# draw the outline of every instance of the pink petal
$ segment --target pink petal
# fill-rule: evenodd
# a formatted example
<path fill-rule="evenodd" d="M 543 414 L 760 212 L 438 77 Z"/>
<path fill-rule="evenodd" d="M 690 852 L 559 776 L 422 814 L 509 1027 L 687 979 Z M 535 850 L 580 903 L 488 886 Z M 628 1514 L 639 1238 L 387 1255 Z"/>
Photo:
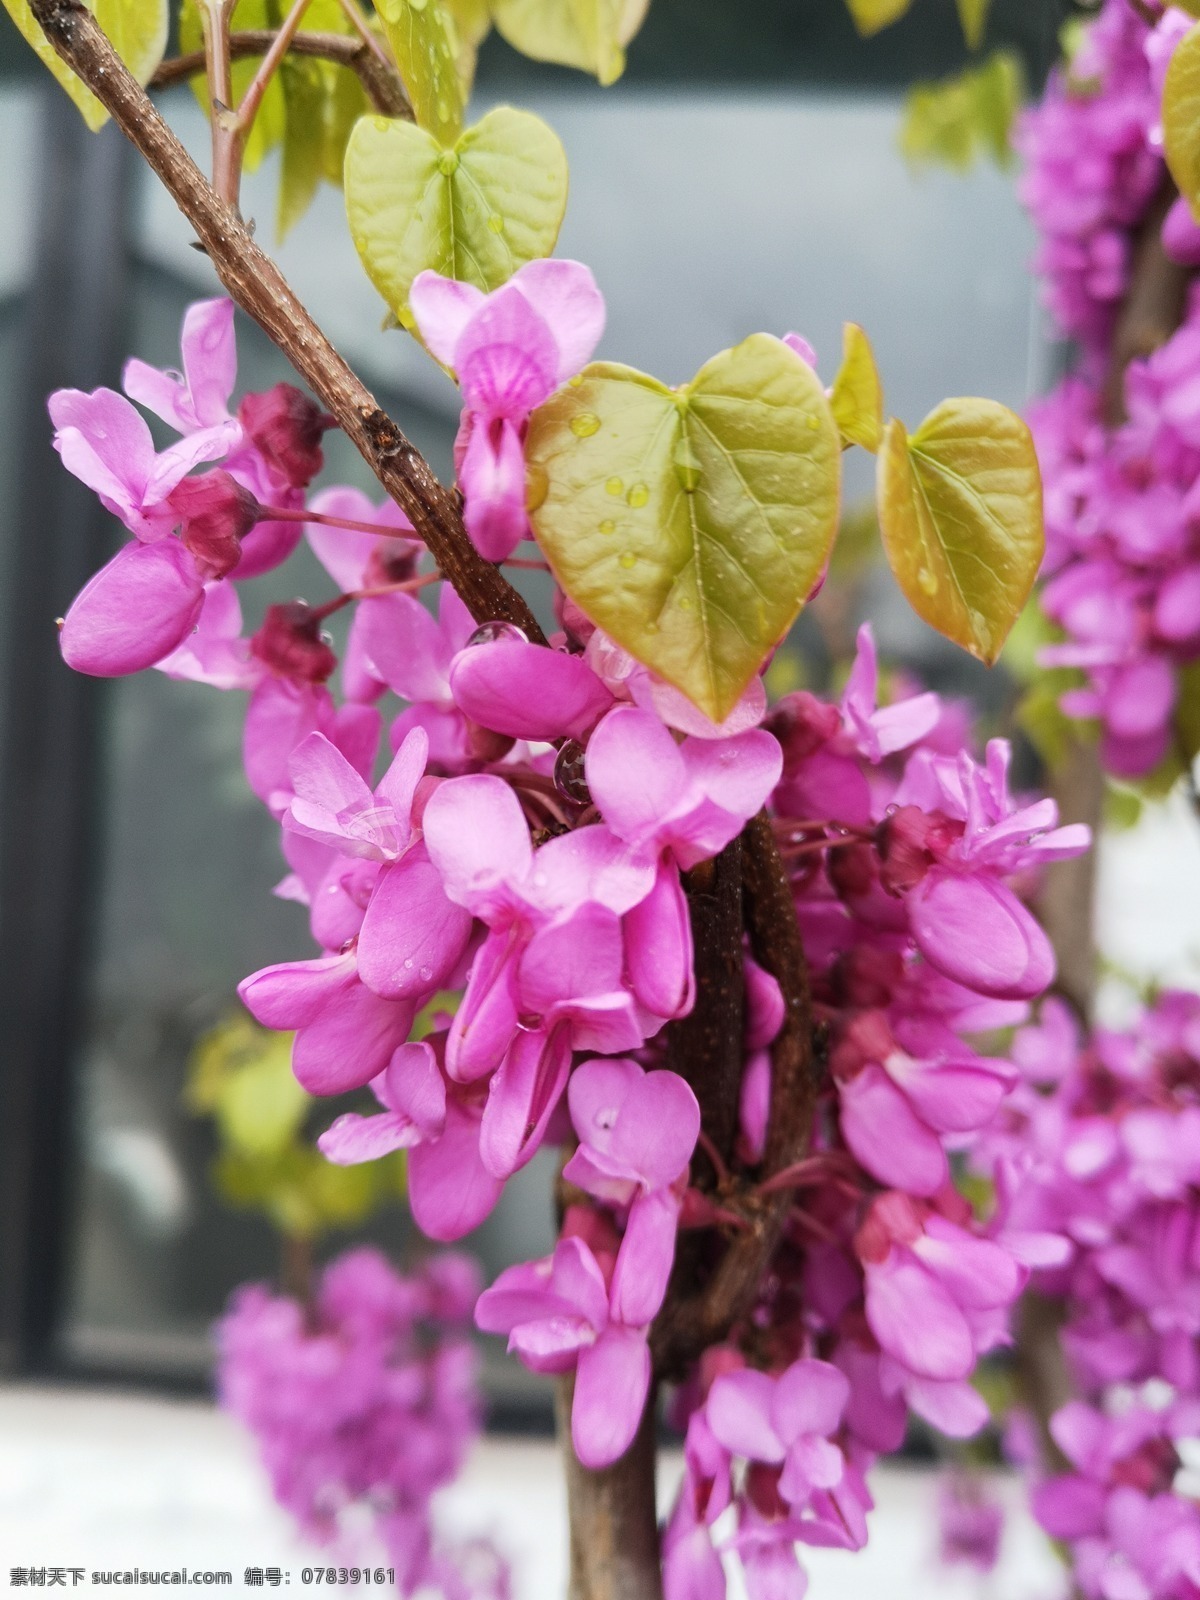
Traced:
<path fill-rule="evenodd" d="M 1177 689 L 1174 671 L 1166 658 L 1157 655 L 1142 657 L 1130 665 L 1118 669 L 1111 685 L 1104 696 L 1103 709 L 1107 726 L 1113 735 L 1122 739 L 1144 738 L 1156 733 L 1168 722 L 1176 697 Z"/>
<path fill-rule="evenodd" d="M 934 1214 L 927 1219 L 925 1233 L 911 1248 L 924 1265 L 934 1272 L 962 1307 L 988 1309 L 1006 1306 L 1016 1297 L 1024 1282 L 1025 1273 L 1003 1246 L 988 1239 L 977 1238 Z"/>
<path fill-rule="evenodd" d="M 72 603 L 60 632 L 60 647 L 65 661 L 74 669 L 95 676 L 118 676 L 149 668 L 175 651 L 198 623 L 204 601 L 204 587 L 191 556 L 177 539 L 169 538 L 152 544 L 128 543 L 88 583 Z"/>
<path fill-rule="evenodd" d="M 653 714 L 630 707 L 617 707 L 602 720 L 591 737 L 586 754 L 585 769 L 588 786 L 607 823 L 618 836 L 632 844 L 654 848 L 663 820 L 672 813 L 687 788 L 687 770 L 678 746 L 665 727 Z"/>
<path fill-rule="evenodd" d="M 533 854 L 527 825 L 520 804 L 509 785 L 497 776 L 478 774 L 451 779 L 439 785 L 426 806 L 422 826 L 429 855 L 440 872 L 450 899 L 485 917 L 492 908 L 507 903 L 504 887 L 528 874 Z"/>
<path fill-rule="evenodd" d="M 469 647 L 455 657 L 450 670 L 450 690 L 459 709 L 473 721 L 497 733 L 534 741 L 550 741 L 564 736 L 582 740 L 595 722 L 613 705 L 613 697 L 582 658 L 529 643 L 501 641 Z"/>
<path fill-rule="evenodd" d="M 1055 976 L 1054 954 L 1040 926 L 1009 888 L 990 877 L 960 875 L 935 866 L 909 894 L 908 901 L 914 936 L 921 953 L 940 973 L 979 993 L 1002 999 L 1027 999 L 1043 993 Z"/>
<path fill-rule="evenodd" d="M 514 945 L 507 933 L 488 937 L 481 946 L 473 962 L 465 993 L 457 1011 L 447 1039 L 446 1062 L 449 1075 L 461 1082 L 472 1082 L 487 1075 L 498 1067 L 508 1049 L 517 1030 L 519 1015 L 515 979 Z"/>
<path fill-rule="evenodd" d="M 639 1003 L 660 1017 L 675 1018 L 690 1013 L 695 999 L 694 956 L 689 910 L 675 863 L 664 855 L 659 861 L 652 891 L 625 915 L 624 928 L 628 977 Z"/>
<path fill-rule="evenodd" d="M 882 1183 L 919 1195 L 932 1195 L 940 1189 L 948 1175 L 946 1157 L 939 1138 L 914 1113 L 907 1099 L 880 1067 L 871 1062 L 852 1079 L 839 1085 L 842 1133 L 852 1152 L 868 1171 Z"/>
<path fill-rule="evenodd" d="M 673 1071 L 655 1070 L 634 1082 L 617 1118 L 610 1147 L 613 1156 L 638 1175 L 647 1189 L 666 1188 L 686 1172 L 699 1135 L 701 1118 L 697 1097 L 684 1079 Z"/>
<path fill-rule="evenodd" d="M 381 1079 L 372 1085 L 382 1104 L 389 1110 L 410 1120 L 425 1138 L 437 1138 L 444 1132 L 447 1110 L 446 1086 L 432 1048 L 423 1041 L 404 1043 L 394 1053 Z"/>
<path fill-rule="evenodd" d="M 388 803 L 395 813 L 398 823 L 405 826 L 410 819 L 416 787 L 425 772 L 429 747 L 428 736 L 424 729 L 414 728 L 403 740 L 375 792 L 377 797 Z"/>
<path fill-rule="evenodd" d="M 591 901 L 620 916 L 641 902 L 653 886 L 656 871 L 653 860 L 632 851 L 604 825 L 598 824 L 576 829 L 549 841 L 538 850 L 530 877 L 522 889 L 528 903 L 546 916 L 561 916 L 575 910 L 582 902 Z"/>
<path fill-rule="evenodd" d="M 565 1087 L 570 1064 L 570 1038 L 567 1029 L 558 1028 L 548 1035 L 540 1030 L 520 1031 L 492 1080 L 480 1130 L 480 1155 L 486 1169 L 499 1179 L 506 1179 L 530 1160 L 540 1146 L 548 1122 Z"/>
<path fill-rule="evenodd" d="M 778 980 L 747 955 L 744 961 L 746 1016 L 745 1044 L 748 1051 L 762 1050 L 773 1043 L 785 1021 L 786 1007 Z"/>
<path fill-rule="evenodd" d="M 351 830 L 348 825 L 374 809 L 374 796 L 361 776 L 323 733 L 313 732 L 297 745 L 288 759 L 288 768 L 295 797 L 284 821 L 285 827 L 339 850 L 344 846 L 366 857 L 379 854 L 374 844 Z"/>
<path fill-rule="evenodd" d="M 606 995 L 622 987 L 623 947 L 619 918 L 602 906 L 584 903 L 573 915 L 537 931 L 529 941 L 518 963 L 518 984 L 521 1010 L 541 1016 L 583 997 Z"/>
<path fill-rule="evenodd" d="M 772 1078 L 770 1053 L 760 1049 L 749 1056 L 744 1069 L 739 1100 L 739 1135 L 743 1158 L 750 1164 L 755 1164 L 762 1160 L 765 1153 L 766 1134 L 769 1118 Z"/>
<path fill-rule="evenodd" d="M 568 1092 L 568 1101 L 573 1126 L 580 1141 L 604 1152 L 611 1150 L 614 1129 L 622 1107 L 636 1084 L 644 1078 L 644 1068 L 628 1058 L 595 1058 L 581 1064 L 571 1076 Z"/>
<path fill-rule="evenodd" d="M 422 340 L 433 356 L 445 366 L 454 369 L 456 365 L 455 352 L 458 341 L 472 317 L 484 303 L 485 294 L 473 285 L 446 278 L 431 270 L 426 270 L 417 275 L 411 286 L 409 301 L 412 313 Z"/>
<path fill-rule="evenodd" d="M 617 1257 L 611 1288 L 612 1315 L 616 1320 L 630 1327 L 647 1327 L 659 1311 L 664 1299 L 674 1259 L 679 1203 L 674 1194 L 658 1191 L 638 1197 L 633 1203 Z"/>
<path fill-rule="evenodd" d="M 812 1435 L 805 1435 L 796 1439 L 789 1448 L 779 1487 L 781 1495 L 798 1506 L 806 1504 L 810 1497 L 812 1489 L 831 1489 L 841 1481 L 844 1471 L 844 1458 L 840 1449 L 828 1439 Z"/>
<path fill-rule="evenodd" d="M 445 1131 L 439 1140 L 418 1144 L 408 1155 L 408 1199 L 415 1223 L 429 1237 L 442 1243 L 457 1239 L 472 1231 L 492 1212 L 504 1185 L 485 1170 L 479 1155 L 479 1120 L 450 1099 L 447 1105 Z"/>
<path fill-rule="evenodd" d="M 488 296 L 465 325 L 455 347 L 455 366 L 466 405 L 489 419 L 499 417 L 521 421 L 548 396 L 557 383 L 558 349 L 545 320 L 511 282 Z"/>
<path fill-rule="evenodd" d="M 653 711 L 669 728 L 703 739 L 723 739 L 756 727 L 762 722 L 767 706 L 766 690 L 761 678 L 754 678 L 722 723 L 715 723 L 697 708 L 681 691 L 657 678 L 646 669 L 637 666 L 629 678 L 629 693 L 637 706 Z"/>
<path fill-rule="evenodd" d="M 262 969 L 243 980 L 238 986 L 238 995 L 253 1017 L 263 1026 L 276 1030 L 291 1031 L 311 1024 L 329 1002 L 355 979 L 355 959 L 353 953 L 311 960 L 278 964 Z"/>
<path fill-rule="evenodd" d="M 1065 1475 L 1049 1479 L 1033 1487 L 1032 1494 L 1032 1508 L 1037 1521 L 1051 1537 L 1070 1541 L 1103 1534 L 1105 1528 L 1106 1490 L 1102 1484 L 1073 1476 Z"/>
<path fill-rule="evenodd" d="M 378 995 L 395 1000 L 426 995 L 444 985 L 462 958 L 471 929 L 471 915 L 446 897 L 440 877 L 419 845 L 394 864 L 385 864 L 381 869 L 363 921 L 358 944 L 358 969 L 364 983 Z"/>
<path fill-rule="evenodd" d="M 938 1379 L 960 1379 L 966 1377 L 975 1365 L 974 1345 L 966 1318 L 944 1287 L 906 1251 L 892 1249 L 883 1263 L 866 1267 L 866 1320 L 882 1348 L 913 1374 Z"/>
<path fill-rule="evenodd" d="M 1004 1077 L 982 1064 L 977 1067 L 967 1063 L 939 1063 L 917 1060 L 898 1052 L 885 1063 L 888 1075 L 897 1083 L 925 1123 L 942 1133 L 972 1131 L 986 1126 L 1004 1098 L 1008 1087 Z"/>
<path fill-rule="evenodd" d="M 317 1140 L 317 1146 L 326 1159 L 338 1165 L 352 1165 L 377 1160 L 397 1150 L 411 1148 L 426 1136 L 408 1117 L 389 1112 L 369 1116 L 352 1113 L 342 1114 Z"/>
<path fill-rule="evenodd" d="M 293 751 L 312 731 L 333 732 L 334 710 L 329 692 L 320 686 L 298 685 L 268 676 L 256 688 L 249 703 L 243 733 L 243 757 L 247 778 L 253 792 L 278 818 L 289 806 L 292 796 L 288 762 Z"/>
<path fill-rule="evenodd" d="M 1195 644 L 1200 634 L 1200 565 L 1192 564 L 1168 574 L 1160 587 L 1155 601 L 1154 618 L 1155 629 L 1159 636 L 1171 643 Z"/>
<path fill-rule="evenodd" d="M 411 525 L 400 508 L 389 499 L 377 507 L 363 491 L 350 487 L 331 487 L 314 496 L 308 504 L 313 513 L 395 529 L 397 538 L 386 538 L 375 534 L 313 522 L 305 525 L 305 534 L 313 552 L 341 590 L 348 592 L 363 588 L 372 557 L 416 550 L 417 546 L 402 535 L 412 533 Z"/>
<path fill-rule="evenodd" d="M 771 1415 L 774 1428 L 780 1439 L 790 1443 L 807 1434 L 830 1436 L 836 1432 L 850 1397 L 850 1385 L 844 1373 L 830 1363 L 814 1359 L 801 1359 L 791 1364 L 779 1377 L 773 1397 Z"/>
<path fill-rule="evenodd" d="M 705 1413 L 714 1436 L 729 1451 L 748 1460 L 777 1464 L 783 1461 L 786 1449 L 772 1421 L 775 1382 L 766 1374 L 749 1368 L 719 1376 L 711 1387 Z"/>
<path fill-rule="evenodd" d="M 460 486 L 465 499 L 464 523 L 475 546 L 485 559 L 496 563 L 507 559 L 530 531 L 526 503 L 525 457 L 520 434 L 512 421 L 499 419 L 475 422 L 459 474 Z"/>
<path fill-rule="evenodd" d="M 581 1353 L 577 1367 L 572 1410 L 572 1439 L 577 1457 L 583 1465 L 594 1470 L 609 1466 L 625 1454 L 637 1433 L 649 1390 L 651 1373 L 649 1349 L 643 1335 L 628 1329 L 608 1327 L 595 1344 Z"/>
<path fill-rule="evenodd" d="M 393 1002 L 380 998 L 355 978 L 329 1000 L 314 1020 L 301 1028 L 294 1042 L 292 1064 L 295 1077 L 312 1095 L 335 1095 L 364 1085 L 384 1069 L 396 1048 L 406 1040 L 417 1009 L 412 1002 Z"/>
<path fill-rule="evenodd" d="M 56 429 L 55 445 L 67 469 L 98 494 L 105 505 L 134 532 L 142 525 L 140 512 L 146 486 L 156 458 L 149 427 L 131 403 L 115 391 L 102 387 L 89 394 L 76 390 L 60 390 L 51 395 L 47 405 Z"/>
<path fill-rule="evenodd" d="M 581 263 L 567 259 L 543 259 L 527 263 L 510 280 L 511 285 L 523 294 L 547 325 L 557 347 L 558 358 L 554 381 L 557 386 L 582 369 L 591 356 L 603 332 L 606 314 L 604 301 L 590 269 Z"/>
<path fill-rule="evenodd" d="M 394 692 L 409 701 L 444 702 L 448 697 L 447 673 L 451 656 L 441 628 L 429 611 L 413 595 L 398 594 L 360 601 L 356 614 L 356 626 L 365 655 L 376 675 Z"/>
<path fill-rule="evenodd" d="M 965 1381 L 938 1381 L 921 1378 L 910 1378 L 905 1383 L 904 1392 L 910 1408 L 939 1431 L 950 1438 L 968 1438 L 978 1433 L 989 1421 L 990 1415 L 987 1404 L 977 1390 Z"/>

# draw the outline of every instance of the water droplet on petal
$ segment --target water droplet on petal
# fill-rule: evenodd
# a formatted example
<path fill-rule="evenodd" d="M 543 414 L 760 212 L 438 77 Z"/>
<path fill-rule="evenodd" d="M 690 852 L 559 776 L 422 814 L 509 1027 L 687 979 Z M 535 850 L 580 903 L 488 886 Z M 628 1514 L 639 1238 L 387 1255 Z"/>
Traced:
<path fill-rule="evenodd" d="M 405 959 L 403 965 L 405 970 L 411 970 L 414 965 L 414 960 L 410 957 Z"/>
<path fill-rule="evenodd" d="M 591 437 L 598 432 L 601 426 L 600 419 L 594 412 L 580 412 L 570 421 L 570 430 L 579 438 Z"/>
<path fill-rule="evenodd" d="M 433 970 L 431 966 L 427 965 L 423 965 L 419 970 L 419 975 L 422 981 L 426 983 L 431 982 L 433 975 Z"/>
<path fill-rule="evenodd" d="M 648 486 L 643 482 L 638 482 L 631 486 L 626 497 L 627 502 L 633 509 L 639 509 L 649 503 L 650 493 Z"/>
<path fill-rule="evenodd" d="M 585 754 L 583 746 L 575 740 L 567 740 L 558 753 L 554 771 L 554 781 L 557 788 L 564 797 L 584 806 L 592 801 L 585 777 Z"/>
<path fill-rule="evenodd" d="M 516 625 L 500 620 L 493 620 L 483 624 L 475 630 L 466 641 L 466 647 L 487 644 L 502 643 L 528 643 L 526 633 Z"/>

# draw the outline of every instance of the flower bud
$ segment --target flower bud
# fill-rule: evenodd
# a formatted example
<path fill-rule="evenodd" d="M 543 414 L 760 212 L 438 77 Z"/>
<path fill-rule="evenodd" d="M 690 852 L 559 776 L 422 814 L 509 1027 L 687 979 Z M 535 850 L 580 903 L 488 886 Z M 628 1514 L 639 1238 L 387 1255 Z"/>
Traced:
<path fill-rule="evenodd" d="M 252 442 L 270 466 L 294 488 L 304 489 L 323 467 L 321 441 L 324 432 L 336 425 L 333 418 L 319 408 L 315 401 L 292 385 L 280 383 L 264 393 L 246 395 L 239 408 L 238 417 Z"/>
<path fill-rule="evenodd" d="M 868 894 L 876 881 L 878 869 L 875 847 L 863 841 L 827 851 L 827 873 L 840 899 L 849 900 Z"/>
<path fill-rule="evenodd" d="M 962 824 L 953 822 L 939 813 L 927 813 L 915 805 L 901 807 L 885 819 L 878 831 L 878 849 L 882 858 L 881 881 L 890 893 L 897 896 L 915 887 L 925 876 L 930 867 L 945 854 L 962 832 Z"/>
<path fill-rule="evenodd" d="M 317 684 L 325 682 L 337 667 L 337 657 L 320 632 L 321 618 L 303 600 L 269 606 L 262 626 L 250 641 L 250 653 L 278 676 L 298 682 Z"/>
<path fill-rule="evenodd" d="M 168 497 L 168 503 L 181 520 L 182 541 L 195 561 L 199 575 L 206 582 L 224 577 L 236 568 L 241 558 L 241 540 L 260 519 L 261 507 L 253 494 L 223 469 L 216 468 L 199 475 L 182 479 Z"/>
<path fill-rule="evenodd" d="M 820 701 L 806 691 L 798 691 L 784 697 L 772 710 L 762 725 L 779 740 L 783 750 L 785 772 L 790 772 L 836 735 L 841 727 L 841 715 L 837 707 Z"/>

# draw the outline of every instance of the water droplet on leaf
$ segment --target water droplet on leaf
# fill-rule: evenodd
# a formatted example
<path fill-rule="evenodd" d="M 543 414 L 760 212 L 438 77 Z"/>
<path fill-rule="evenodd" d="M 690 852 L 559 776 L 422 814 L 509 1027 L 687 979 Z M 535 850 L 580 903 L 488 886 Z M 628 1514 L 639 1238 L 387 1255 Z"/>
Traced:
<path fill-rule="evenodd" d="M 504 231 L 505 224 L 503 216 L 498 213 L 493 213 L 488 216 L 487 225 L 489 230 L 498 235 Z"/>
<path fill-rule="evenodd" d="M 438 159 L 438 168 L 443 175 L 448 177 L 454 174 L 457 169 L 459 162 L 458 154 L 452 150 L 442 151 Z"/>
<path fill-rule="evenodd" d="M 938 588 L 938 580 L 934 573 L 927 568 L 923 567 L 918 569 L 917 578 L 918 585 L 924 594 L 931 596 L 935 594 Z"/>
<path fill-rule="evenodd" d="M 606 482 L 605 488 L 607 494 L 614 497 L 619 497 L 623 495 L 624 491 L 624 485 L 623 481 L 620 477 L 612 476 Z"/>
<path fill-rule="evenodd" d="M 629 569 L 633 567 L 636 563 L 637 557 L 633 551 L 626 550 L 619 555 L 619 564 L 622 568 Z"/>
<path fill-rule="evenodd" d="M 677 477 L 686 493 L 693 493 L 698 489 L 701 479 L 701 464 L 689 441 L 683 437 L 676 446 L 673 455 L 674 465 Z"/>
<path fill-rule="evenodd" d="M 638 482 L 631 486 L 626 497 L 628 503 L 633 509 L 638 509 L 648 504 L 650 497 L 649 487 L 643 482 Z"/>
<path fill-rule="evenodd" d="M 617 523 L 612 519 L 606 518 L 599 523 L 599 532 L 604 535 L 612 535 L 616 530 Z"/>
<path fill-rule="evenodd" d="M 570 422 L 570 429 L 579 438 L 591 437 L 599 431 L 601 425 L 599 417 L 594 413 L 585 411 L 576 415 Z"/>

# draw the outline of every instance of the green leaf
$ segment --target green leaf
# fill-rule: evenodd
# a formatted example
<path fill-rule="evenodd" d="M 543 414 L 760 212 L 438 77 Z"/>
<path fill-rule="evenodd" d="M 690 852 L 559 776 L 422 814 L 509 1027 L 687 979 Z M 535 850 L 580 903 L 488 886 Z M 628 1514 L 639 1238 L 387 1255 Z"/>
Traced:
<path fill-rule="evenodd" d="M 141 84 L 147 83 L 161 62 L 166 50 L 169 23 L 167 0 L 95 0 L 89 7 L 122 60 Z M 95 132 L 108 120 L 108 114 L 100 102 L 65 63 L 46 37 L 26 0 L 3 0 L 5 8 L 19 31 L 80 111 L 88 127 Z"/>
<path fill-rule="evenodd" d="M 326 109 L 332 86 L 321 62 L 310 58 L 284 58 L 279 70 L 285 105 L 285 123 L 277 214 L 277 232 L 281 241 L 309 207 L 324 175 L 326 147 Z"/>
<path fill-rule="evenodd" d="M 941 164 L 959 171 L 968 170 L 981 155 L 988 155 L 1002 168 L 1012 165 L 1011 129 L 1025 93 L 1021 63 L 1010 51 L 996 51 L 982 65 L 937 83 L 915 85 L 906 97 L 900 135 L 901 151 L 914 166 Z"/>
<path fill-rule="evenodd" d="M 492 0 L 492 17 L 499 32 L 515 49 L 534 59 L 575 67 L 596 76 L 600 83 L 607 86 L 620 77 L 625 67 L 624 48 L 639 30 L 648 9 L 649 0 Z"/>
<path fill-rule="evenodd" d="M 911 9 L 912 0 L 845 0 L 855 27 L 861 36 L 869 37 L 903 17 Z"/>
<path fill-rule="evenodd" d="M 290 1057 L 276 1051 L 242 1068 L 233 1074 L 223 1088 L 215 1108 L 218 1124 L 223 1138 L 230 1148 L 252 1156 L 279 1152 L 295 1137 L 307 1113 L 310 1098 L 297 1082 L 291 1070 Z"/>
<path fill-rule="evenodd" d="M 456 59 L 464 104 L 469 97 L 474 78 L 478 49 L 491 29 L 491 12 L 489 0 L 443 0 L 443 4 L 452 21 L 457 44 Z"/>
<path fill-rule="evenodd" d="M 943 401 L 910 437 L 895 418 L 887 426 L 878 459 L 877 504 L 885 552 L 900 585 L 914 610 L 935 629 L 991 665 L 1029 596 L 1039 568 L 1044 547 L 1041 482 L 1033 442 L 1026 424 L 1007 408 L 993 401 L 967 398 Z"/>
<path fill-rule="evenodd" d="M 343 182 L 346 151 L 353 129 L 359 119 L 369 111 L 369 103 L 360 79 L 351 71 L 324 65 L 328 86 L 323 112 L 322 174 L 328 182 L 340 188 Z"/>
<path fill-rule="evenodd" d="M 1176 742 L 1181 759 L 1190 767 L 1200 753 L 1200 661 L 1193 661 L 1177 668 L 1177 700 L 1174 715 Z"/>
<path fill-rule="evenodd" d="M 403 325 L 412 326 L 407 297 L 414 277 L 426 268 L 490 291 L 503 283 L 524 263 L 552 253 L 566 206 L 568 164 L 555 133 L 535 115 L 500 106 L 462 134 L 451 151 L 440 147 L 428 132 L 405 121 L 368 116 L 357 123 L 347 149 L 345 178 L 346 204 L 352 236 L 369 277 Z"/>
<path fill-rule="evenodd" d="M 457 63 L 457 37 L 452 23 L 439 0 L 379 0 L 377 9 L 419 125 L 433 134 L 442 145 L 452 146 L 462 129 L 464 98 Z"/>
<path fill-rule="evenodd" d="M 965 41 L 971 50 L 979 49 L 983 39 L 991 0 L 956 0 L 957 9 Z"/>
<path fill-rule="evenodd" d="M 1189 30 L 1172 53 L 1165 80 L 1162 112 L 1163 118 L 1164 152 L 1169 170 L 1181 194 L 1185 195 L 1194 214 L 1200 219 L 1200 25 Z"/>
<path fill-rule="evenodd" d="M 282 143 L 286 132 L 286 109 L 281 79 L 278 73 L 267 87 L 245 144 L 244 166 L 247 171 L 255 171 L 268 153 Z M 230 24 L 232 31 L 251 31 L 278 28 L 280 21 L 278 6 L 269 0 L 237 0 Z M 183 0 L 179 16 L 180 50 L 188 52 L 203 49 L 203 31 L 196 0 Z M 234 101 L 239 101 L 252 81 L 259 64 L 259 58 L 244 58 L 232 63 L 231 82 Z M 193 93 L 206 115 L 212 114 L 207 76 L 202 73 L 191 79 Z"/>
<path fill-rule="evenodd" d="M 813 370 L 778 339 L 759 333 L 708 361 L 691 384 L 674 391 L 634 369 L 606 363 L 591 365 L 532 415 L 527 442 L 534 529 L 559 583 L 582 610 L 636 658 L 684 692 L 710 719 L 722 721 L 788 629 L 827 562 L 839 512 L 840 440 L 828 403 Z"/>
<path fill-rule="evenodd" d="M 870 342 L 862 328 L 856 324 L 846 323 L 843 330 L 843 360 L 835 378 L 830 399 L 833 414 L 845 445 L 858 444 L 873 454 L 878 449 L 883 427 L 883 391 Z"/>

